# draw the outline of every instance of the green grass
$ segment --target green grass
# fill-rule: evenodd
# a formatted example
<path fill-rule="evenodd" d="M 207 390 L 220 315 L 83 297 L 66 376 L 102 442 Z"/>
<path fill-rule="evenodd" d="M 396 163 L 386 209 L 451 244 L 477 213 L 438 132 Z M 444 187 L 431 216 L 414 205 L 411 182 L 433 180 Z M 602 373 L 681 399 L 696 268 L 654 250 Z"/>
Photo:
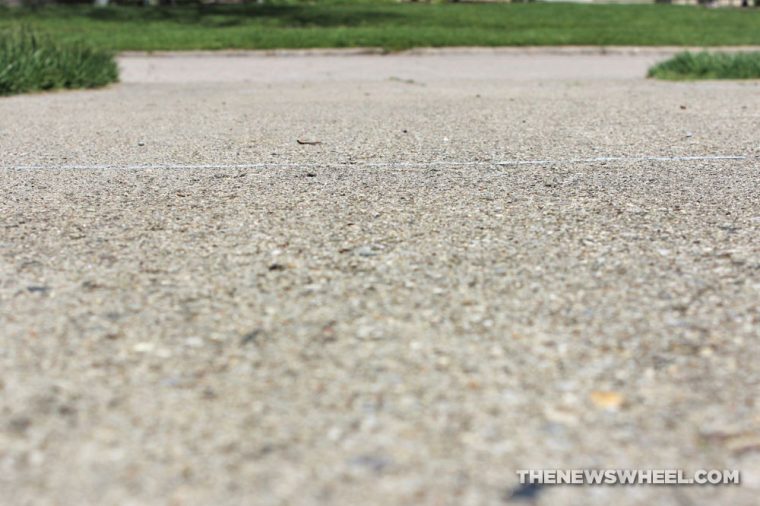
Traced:
<path fill-rule="evenodd" d="M 264 4 L 222 5 L 184 5 L 176 7 L 118 7 L 98 8 L 85 5 L 48 7 L 33 9 L 0 9 L 0 27 L 23 23 L 42 29 L 61 41 L 83 37 L 92 44 L 114 50 L 177 50 L 243 48 L 378 47 L 394 50 L 420 46 L 599 45 L 676 45 L 707 46 L 760 44 L 760 9 L 709 9 L 692 6 L 652 5 L 502 4 L 427 4 L 377 0 L 373 1 L 321 0 L 309 3 L 283 0 L 270 0 Z"/>
<path fill-rule="evenodd" d="M 39 35 L 28 28 L 0 30 L 0 95 L 63 88 L 89 88 L 101 86 L 117 80 L 118 70 L 112 54 L 106 51 L 93 49 L 80 43 L 72 42 L 58 42 L 48 37 Z"/>
<path fill-rule="evenodd" d="M 696 53 L 684 52 L 654 66 L 649 71 L 648 76 L 656 78 L 674 80 L 709 79 L 760 79 L 760 52 L 734 53 L 714 53 L 702 52 Z"/>

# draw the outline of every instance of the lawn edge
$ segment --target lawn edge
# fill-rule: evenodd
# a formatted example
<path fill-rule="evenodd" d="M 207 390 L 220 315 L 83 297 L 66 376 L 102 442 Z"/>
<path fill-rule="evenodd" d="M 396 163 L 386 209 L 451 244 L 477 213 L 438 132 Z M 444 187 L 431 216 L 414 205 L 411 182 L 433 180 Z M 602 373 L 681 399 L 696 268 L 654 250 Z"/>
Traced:
<path fill-rule="evenodd" d="M 224 57 L 274 56 L 278 57 L 297 56 L 353 56 L 376 55 L 433 55 L 508 54 L 606 55 L 669 55 L 685 51 L 742 52 L 760 51 L 760 46 L 586 46 L 451 46 L 447 47 L 420 47 L 397 51 L 391 51 L 377 47 L 341 48 L 275 49 L 168 50 L 146 51 L 121 51 L 116 53 L 120 58 L 155 56 L 160 57 L 203 57 L 207 56 Z"/>

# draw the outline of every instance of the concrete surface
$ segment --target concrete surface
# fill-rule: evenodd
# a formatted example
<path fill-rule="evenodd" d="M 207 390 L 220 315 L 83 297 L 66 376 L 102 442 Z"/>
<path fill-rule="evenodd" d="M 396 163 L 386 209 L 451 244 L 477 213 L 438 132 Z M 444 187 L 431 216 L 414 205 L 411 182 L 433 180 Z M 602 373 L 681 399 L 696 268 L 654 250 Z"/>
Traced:
<path fill-rule="evenodd" d="M 581 46 L 529 47 L 471 47 L 417 48 L 389 54 L 378 48 L 342 48 L 165 52 L 125 52 L 120 55 L 123 82 L 157 83 L 230 82 L 269 83 L 314 81 L 378 81 L 402 75 L 407 79 L 427 80 L 466 79 L 493 80 L 572 79 L 633 79 L 643 77 L 652 64 L 683 51 L 702 51 L 700 47 L 617 47 Z M 727 46 L 709 49 L 714 52 L 760 52 L 759 46 Z M 374 59 L 367 56 L 383 56 Z"/>
<path fill-rule="evenodd" d="M 500 56 L 356 57 L 305 62 L 293 59 L 195 58 L 192 68 L 125 57 L 125 83 L 101 90 L 0 98 L 0 504 L 123 505 L 355 504 L 752 505 L 760 492 L 760 172 L 760 87 L 757 82 L 670 83 L 646 81 L 626 67 L 627 57 L 534 56 L 515 71 Z M 740 468 L 743 484 L 731 487 L 546 487 L 518 494 L 516 468 Z"/>
<path fill-rule="evenodd" d="M 596 78 L 620 79 L 644 77 L 650 65 L 674 53 L 669 51 L 633 53 L 622 56 L 618 54 L 598 54 L 582 51 L 568 55 L 560 52 L 508 51 L 440 51 L 426 54 L 416 51 L 370 57 L 360 52 L 337 53 L 332 51 L 308 53 L 292 52 L 270 56 L 268 52 L 229 52 L 215 58 L 207 53 L 182 54 L 172 53 L 159 55 L 133 54 L 123 55 L 120 59 L 123 81 L 144 83 L 233 82 L 264 83 L 303 82 L 306 78 L 309 82 L 382 81 L 391 78 L 431 81 L 446 79 L 494 80 L 579 79 L 592 75 Z"/>

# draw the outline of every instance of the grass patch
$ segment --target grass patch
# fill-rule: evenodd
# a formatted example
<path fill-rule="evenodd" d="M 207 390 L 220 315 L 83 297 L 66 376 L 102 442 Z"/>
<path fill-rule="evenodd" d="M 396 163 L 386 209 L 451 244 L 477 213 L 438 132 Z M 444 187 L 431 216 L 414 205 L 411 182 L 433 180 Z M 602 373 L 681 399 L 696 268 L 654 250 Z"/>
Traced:
<path fill-rule="evenodd" d="M 0 9 L 0 27 L 24 23 L 43 30 L 61 41 L 82 37 L 95 46 L 116 50 L 180 50 L 237 48 L 254 49 L 330 47 L 380 47 L 393 50 L 424 46 L 432 47 L 451 46 L 591 45 L 600 46 L 651 45 L 706 46 L 760 44 L 760 9 L 708 9 L 694 6 L 658 5 L 601 5 L 548 3 L 496 4 L 443 3 L 431 4 L 376 0 L 320 0 L 316 3 L 290 0 L 269 0 L 261 4 L 252 2 L 238 5 L 180 5 L 173 7 L 114 6 L 99 8 L 87 5 L 51 6 L 32 9 Z"/>
<path fill-rule="evenodd" d="M 734 53 L 719 53 L 701 52 L 697 53 L 683 52 L 650 68 L 648 73 L 649 77 L 672 80 L 717 79 L 760 79 L 760 52 Z"/>
<path fill-rule="evenodd" d="M 26 92 L 64 88 L 91 88 L 105 85 L 118 80 L 118 69 L 112 54 L 107 51 L 97 50 L 78 42 L 58 42 L 47 36 L 40 35 L 26 28 L 0 30 L 0 95 L 6 95 Z"/>

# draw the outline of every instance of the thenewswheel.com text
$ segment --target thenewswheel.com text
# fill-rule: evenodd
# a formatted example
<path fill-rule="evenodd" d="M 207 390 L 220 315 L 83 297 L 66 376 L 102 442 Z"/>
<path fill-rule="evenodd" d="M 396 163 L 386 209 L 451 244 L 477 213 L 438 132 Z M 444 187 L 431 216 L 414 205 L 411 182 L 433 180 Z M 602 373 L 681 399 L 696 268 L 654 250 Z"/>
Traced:
<path fill-rule="evenodd" d="M 740 472 L 736 470 L 703 469 L 690 473 L 680 469 L 554 469 L 519 469 L 517 473 L 521 484 L 566 485 L 740 485 Z"/>

